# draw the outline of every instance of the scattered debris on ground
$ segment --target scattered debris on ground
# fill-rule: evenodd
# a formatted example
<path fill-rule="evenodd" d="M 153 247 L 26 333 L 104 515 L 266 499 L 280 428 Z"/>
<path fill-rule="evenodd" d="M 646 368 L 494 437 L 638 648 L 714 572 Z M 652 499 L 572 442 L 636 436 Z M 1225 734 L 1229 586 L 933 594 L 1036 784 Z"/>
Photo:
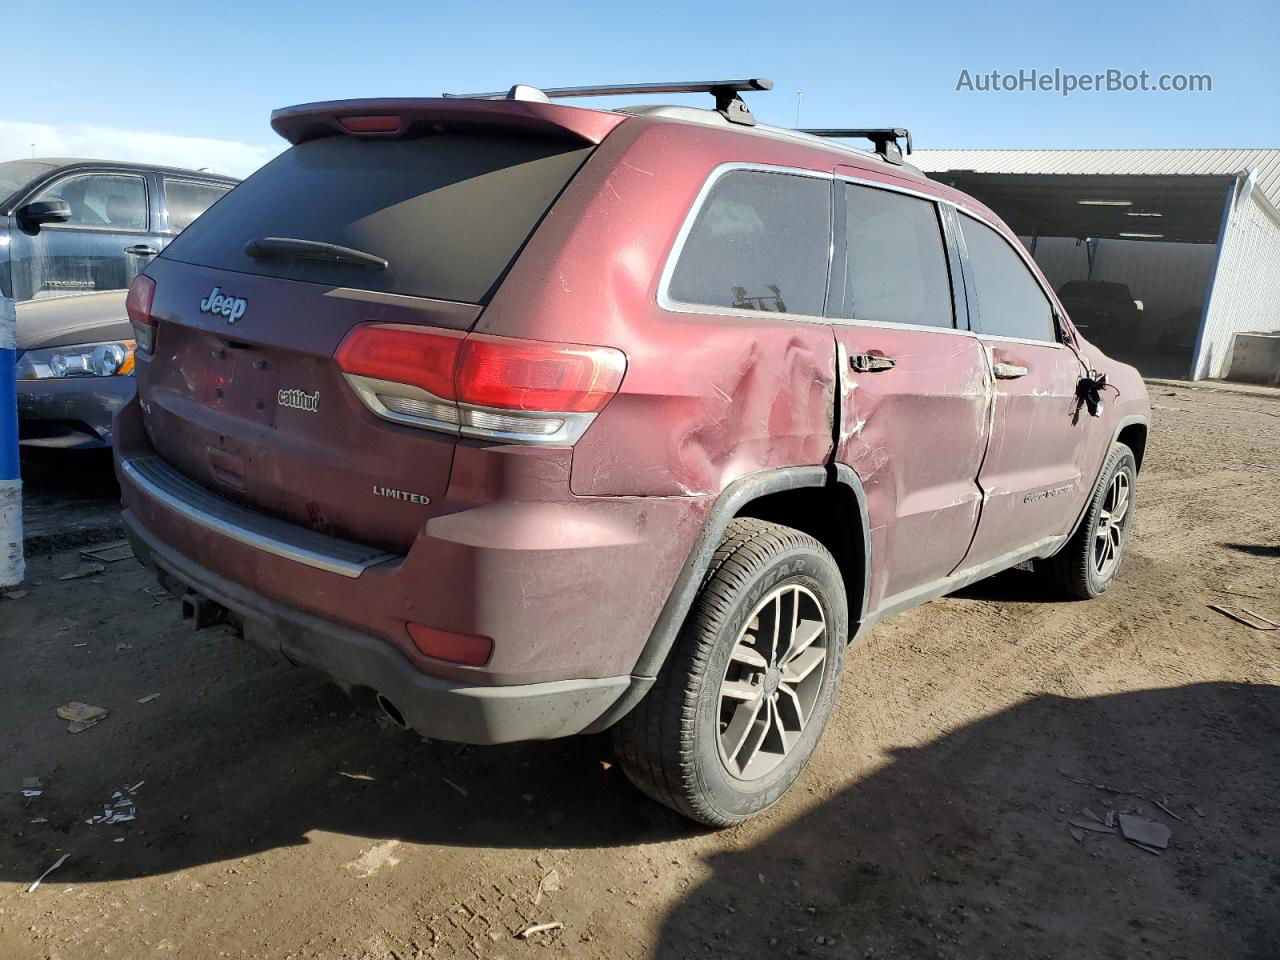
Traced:
<path fill-rule="evenodd" d="M 1246 608 L 1215 604 L 1210 604 L 1209 608 L 1253 629 L 1263 631 L 1273 631 L 1280 630 L 1280 622 L 1274 621 L 1264 616 Z"/>
<path fill-rule="evenodd" d="M 33 798 L 41 796 L 43 789 L 43 785 L 40 777 L 24 777 L 22 784 L 22 793 L 25 798 Z"/>
<path fill-rule="evenodd" d="M 108 716 L 109 712 L 106 708 L 91 705 L 77 701 L 71 701 L 55 709 L 56 714 L 59 718 L 69 721 L 67 729 L 69 733 L 78 733 L 93 727 Z"/>
<path fill-rule="evenodd" d="M 521 930 L 516 936 L 521 939 L 527 940 L 540 934 L 546 934 L 558 931 L 563 930 L 564 926 L 563 922 L 557 921 L 535 924 Z"/>
<path fill-rule="evenodd" d="M 157 693 L 152 693 L 138 699 L 136 703 L 142 704 L 146 704 L 158 699 L 161 693 L 155 692 Z"/>
<path fill-rule="evenodd" d="M 113 824 L 132 821 L 136 819 L 136 804 L 133 798 L 134 793 L 142 786 L 145 781 L 140 781 L 131 787 L 122 787 L 113 792 L 110 802 L 104 805 L 102 814 L 93 816 L 85 820 L 86 824 L 92 825 L 103 824 Z"/>
<path fill-rule="evenodd" d="M 0 595 L 9 600 L 21 600 L 29 595 L 29 591 L 22 589 L 18 589 L 5 592 Z"/>
<path fill-rule="evenodd" d="M 70 853 L 64 853 L 27 888 L 27 894 L 34 893 L 46 877 L 63 865 L 69 857 Z"/>
<path fill-rule="evenodd" d="M 537 890 L 533 899 L 534 906 L 540 905 L 544 894 L 556 892 L 562 888 L 562 883 L 560 875 L 556 869 L 552 869 L 544 876 L 540 882 Z"/>
<path fill-rule="evenodd" d="M 67 581 L 80 579 L 93 576 L 105 572 L 105 566 L 101 563 L 94 563 L 90 564 L 82 564 L 79 568 L 56 578 L 61 581 Z"/>
<path fill-rule="evenodd" d="M 1128 814 L 1121 814 L 1118 819 L 1121 834 L 1127 839 L 1140 845 L 1162 849 L 1167 848 L 1172 832 L 1167 826 L 1149 818 Z"/>
<path fill-rule="evenodd" d="M 345 864 L 345 868 L 355 873 L 358 877 L 365 878 L 371 877 L 384 867 L 393 867 L 400 863 L 400 859 L 393 855 L 393 851 L 400 846 L 400 841 L 392 839 L 372 847 L 363 853 L 356 859 Z"/>
<path fill-rule="evenodd" d="M 80 551 L 80 556 L 85 559 L 99 561 L 106 563 L 113 563 L 134 557 L 131 545 L 125 540 L 120 541 Z"/>

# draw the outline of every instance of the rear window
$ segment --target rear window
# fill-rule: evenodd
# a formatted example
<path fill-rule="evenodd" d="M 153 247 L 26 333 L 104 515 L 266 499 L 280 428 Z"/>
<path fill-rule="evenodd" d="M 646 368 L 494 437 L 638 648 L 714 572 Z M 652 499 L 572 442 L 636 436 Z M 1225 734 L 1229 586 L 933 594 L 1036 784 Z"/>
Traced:
<path fill-rule="evenodd" d="M 773 172 L 731 171 L 718 178 L 709 192 L 686 239 L 669 284 L 668 293 L 673 300 L 689 304 L 816 316 L 822 316 L 826 288 L 831 235 L 830 180 Z"/>
<path fill-rule="evenodd" d="M 185 229 L 207 209 L 231 189 L 230 185 L 170 178 L 166 177 L 164 182 L 166 207 L 169 231 L 177 233 Z"/>
<path fill-rule="evenodd" d="M 164 257 L 190 263 L 263 276 L 472 303 L 485 302 L 530 233 L 593 148 L 575 143 L 527 136 L 446 133 L 417 139 L 383 140 L 336 136 L 312 140 L 292 148 L 249 177 L 166 247 Z M 280 258 L 252 259 L 243 250 L 249 240 L 278 237 L 334 244 L 372 254 L 389 262 L 386 270 L 352 263 Z"/>

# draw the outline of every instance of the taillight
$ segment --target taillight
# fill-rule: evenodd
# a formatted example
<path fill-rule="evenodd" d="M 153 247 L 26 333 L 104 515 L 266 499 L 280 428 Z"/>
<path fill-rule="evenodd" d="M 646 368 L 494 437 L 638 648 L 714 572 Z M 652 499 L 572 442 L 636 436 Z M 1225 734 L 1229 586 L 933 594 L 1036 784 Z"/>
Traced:
<path fill-rule="evenodd" d="M 608 348 L 526 341 L 472 334 L 465 340 L 457 371 L 456 382 L 460 401 L 480 406 L 529 411 L 551 411 L 577 413 L 597 413 L 619 389 L 625 369 L 625 356 L 619 351 Z"/>
<path fill-rule="evenodd" d="M 403 325 L 366 324 L 353 329 L 338 348 L 334 358 L 362 400 L 377 415 L 395 422 L 475 436 L 522 442 L 564 445 L 573 444 L 621 385 L 626 363 L 624 354 L 612 348 L 430 331 Z"/>
<path fill-rule="evenodd" d="M 154 280 L 148 276 L 140 274 L 134 279 L 129 288 L 126 300 L 126 311 L 135 334 L 136 350 L 149 355 L 154 351 L 157 323 L 152 314 L 152 310 L 156 285 Z"/>

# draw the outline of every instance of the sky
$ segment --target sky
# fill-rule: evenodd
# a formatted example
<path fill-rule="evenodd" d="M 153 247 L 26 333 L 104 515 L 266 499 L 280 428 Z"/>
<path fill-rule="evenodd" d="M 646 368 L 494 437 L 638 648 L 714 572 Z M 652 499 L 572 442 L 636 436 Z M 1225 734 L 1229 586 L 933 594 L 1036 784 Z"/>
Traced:
<path fill-rule="evenodd" d="M 4 17 L 6 36 L 32 39 L 7 45 L 5 82 L 0 89 L 0 159 L 70 155 L 169 163 L 245 176 L 285 146 L 268 127 L 272 108 L 308 101 L 377 96 L 435 96 L 444 91 L 498 90 L 519 82 L 542 86 L 768 76 L 776 89 L 749 96 L 752 111 L 763 122 L 804 126 L 907 126 L 919 147 L 1280 147 L 1280 1 L 1246 0 L 1233 3 L 1060 0 L 1056 3 L 912 2 L 608 2 L 474 3 L 221 0 L 214 4 L 161 3 L 110 10 L 104 3 L 24 2 L 10 3 Z M 1213 84 L 1209 92 L 982 91 L 982 76 L 1032 71 L 1119 74 L 1208 74 Z M 569 101 L 609 107 L 637 100 Z M 708 97 L 663 97 L 702 105 Z"/>

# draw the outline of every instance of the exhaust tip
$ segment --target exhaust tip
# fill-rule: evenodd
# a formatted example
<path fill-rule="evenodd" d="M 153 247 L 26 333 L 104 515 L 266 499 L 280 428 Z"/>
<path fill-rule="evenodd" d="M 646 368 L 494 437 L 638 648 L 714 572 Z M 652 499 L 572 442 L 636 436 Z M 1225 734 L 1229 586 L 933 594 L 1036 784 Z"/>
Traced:
<path fill-rule="evenodd" d="M 376 694 L 376 702 L 386 716 L 399 727 L 407 729 L 408 725 L 402 714 L 390 700 L 380 693 Z"/>

